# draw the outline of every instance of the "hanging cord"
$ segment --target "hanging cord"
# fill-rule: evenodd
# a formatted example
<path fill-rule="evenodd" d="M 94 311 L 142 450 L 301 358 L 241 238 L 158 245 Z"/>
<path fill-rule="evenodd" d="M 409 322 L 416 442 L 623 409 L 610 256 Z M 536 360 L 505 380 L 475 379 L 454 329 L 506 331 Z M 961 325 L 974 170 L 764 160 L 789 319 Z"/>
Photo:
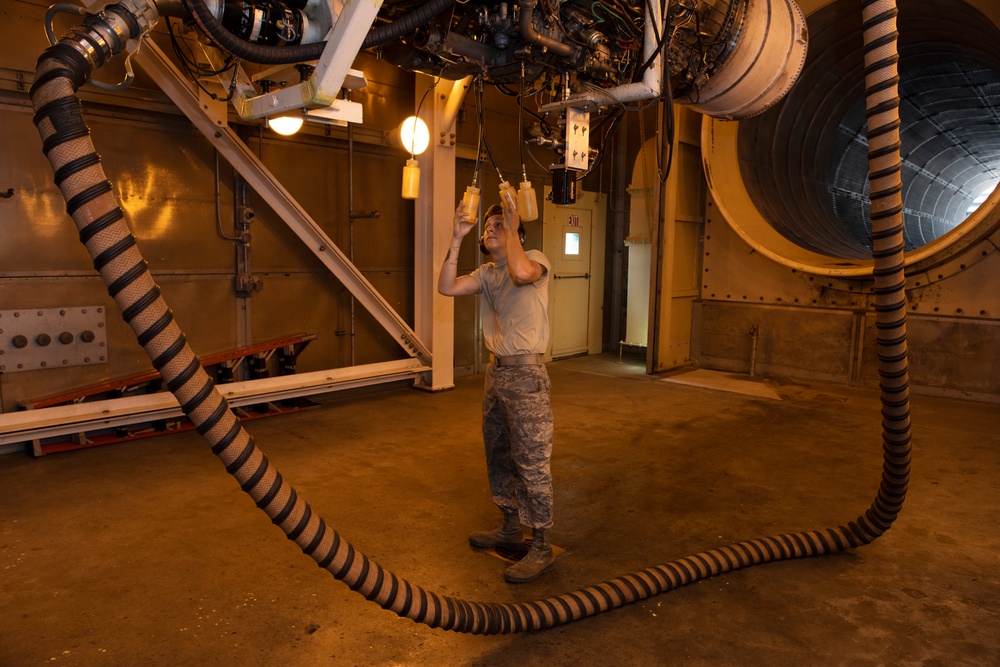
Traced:
<path fill-rule="evenodd" d="M 472 186 L 476 188 L 478 181 L 478 177 L 482 160 L 483 145 L 484 139 L 484 135 L 481 117 L 478 113 L 478 100 L 477 102 L 477 118 L 478 134 L 476 158 L 473 177 Z"/>
<path fill-rule="evenodd" d="M 505 180 L 495 160 L 486 138 L 485 127 L 485 115 L 483 99 L 483 81 L 481 76 L 475 80 L 478 84 L 475 89 L 475 97 L 478 121 L 480 130 L 480 140 L 486 151 L 492 165 L 497 172 L 501 182 Z"/>
<path fill-rule="evenodd" d="M 417 106 L 414 123 L 414 131 L 412 135 L 410 149 L 410 155 L 411 159 L 415 159 L 414 149 L 416 137 L 416 119 L 420 119 L 420 113 L 423 104 L 427 96 L 438 84 L 441 77 L 437 77 L 431 85 L 426 90 Z"/>
<path fill-rule="evenodd" d="M 520 84 L 520 91 L 517 98 L 518 104 L 518 131 L 519 159 L 522 169 L 523 180 L 527 182 L 526 166 L 524 160 L 524 147 L 523 124 L 525 68 L 524 61 L 521 61 Z"/>
<path fill-rule="evenodd" d="M 220 167 L 219 151 L 215 149 L 214 154 L 214 193 L 215 213 L 216 229 L 219 237 L 227 241 L 240 242 L 244 240 L 243 236 L 228 236 L 223 229 L 222 223 L 221 206 Z"/>
<path fill-rule="evenodd" d="M 661 150 L 657 154 L 657 166 L 660 182 L 665 182 L 668 177 L 672 167 L 674 149 L 675 115 L 670 78 L 669 59 L 662 53 L 661 64 L 661 91 L 660 100 L 663 112 L 661 136 L 658 138 L 663 145 Z M 663 37 L 670 33 L 669 16 L 669 0 L 664 5 L 664 28 Z M 657 50 L 659 54 L 668 45 L 664 39 L 660 39 Z"/>
<path fill-rule="evenodd" d="M 561 595 L 524 603 L 472 602 L 431 592 L 396 576 L 368 558 L 326 524 L 268 462 L 201 365 L 166 304 L 138 248 L 91 139 L 76 92 L 93 70 L 124 45 L 124 39 L 114 38 L 116 28 L 132 37 L 139 36 L 134 22 L 117 22 L 111 7 L 106 12 L 115 26 L 102 32 L 104 51 L 96 52 L 90 46 L 99 40 L 81 36 L 68 37 L 46 50 L 39 59 L 31 92 L 35 123 L 59 188 L 84 244 L 122 314 L 183 411 L 241 488 L 284 534 L 328 572 L 367 599 L 396 614 L 436 628 L 475 634 L 496 634 L 540 630 L 578 620 L 729 571 L 780 560 L 828 554 L 868 544 L 889 529 L 901 509 L 908 482 L 910 443 L 900 182 L 894 0 L 864 1 L 866 81 L 872 175 L 872 197 L 877 340 L 883 421 L 883 476 L 875 501 L 861 517 L 835 528 L 765 537 L 709 550 Z"/>

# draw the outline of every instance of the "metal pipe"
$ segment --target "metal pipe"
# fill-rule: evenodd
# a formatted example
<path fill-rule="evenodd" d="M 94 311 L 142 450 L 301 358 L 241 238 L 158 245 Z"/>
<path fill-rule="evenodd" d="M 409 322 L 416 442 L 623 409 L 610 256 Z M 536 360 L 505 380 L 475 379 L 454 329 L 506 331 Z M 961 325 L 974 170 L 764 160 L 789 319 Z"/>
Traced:
<path fill-rule="evenodd" d="M 519 0 L 520 13 L 519 26 L 521 36 L 527 43 L 537 45 L 564 58 L 572 60 L 578 59 L 582 52 L 582 48 L 577 46 L 560 42 L 538 32 L 535 28 L 533 22 L 535 9 L 537 5 L 537 0 Z"/>

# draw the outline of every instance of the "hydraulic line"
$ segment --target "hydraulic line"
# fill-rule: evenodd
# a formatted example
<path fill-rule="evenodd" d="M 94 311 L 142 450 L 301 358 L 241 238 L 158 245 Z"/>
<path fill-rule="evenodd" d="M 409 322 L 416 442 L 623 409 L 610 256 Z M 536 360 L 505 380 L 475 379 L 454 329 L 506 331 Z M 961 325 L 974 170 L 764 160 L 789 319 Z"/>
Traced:
<path fill-rule="evenodd" d="M 721 573 L 778 560 L 828 554 L 868 544 L 889 529 L 901 509 L 908 481 L 910 449 L 899 157 L 894 0 L 872 0 L 863 3 L 870 155 L 872 160 L 872 198 L 878 351 L 883 421 L 883 475 L 876 499 L 863 515 L 841 527 L 760 538 L 705 551 L 569 593 L 531 602 L 505 604 L 467 601 L 431 592 L 400 578 L 376 564 L 325 523 L 269 463 L 232 411 L 190 348 L 141 255 L 96 152 L 75 91 L 93 71 L 120 50 L 127 39 L 147 31 L 156 17 L 134 16 L 117 4 L 41 54 L 31 92 L 36 124 L 56 179 L 81 238 L 128 325 L 190 420 L 241 487 L 270 518 L 306 554 L 357 593 L 396 614 L 436 628 L 478 634 L 497 634 L 546 629 L 632 603 Z"/>

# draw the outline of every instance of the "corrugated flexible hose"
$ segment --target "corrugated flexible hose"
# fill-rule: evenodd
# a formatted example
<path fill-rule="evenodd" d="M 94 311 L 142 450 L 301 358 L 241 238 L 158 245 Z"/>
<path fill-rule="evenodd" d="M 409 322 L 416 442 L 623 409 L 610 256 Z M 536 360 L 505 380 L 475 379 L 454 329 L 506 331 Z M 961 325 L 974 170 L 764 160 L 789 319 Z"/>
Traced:
<path fill-rule="evenodd" d="M 126 39 L 141 30 L 137 21 L 108 9 L 103 15 L 111 26 L 92 19 L 89 28 L 63 38 L 40 57 L 31 95 L 43 147 L 81 238 L 126 321 L 184 411 L 238 484 L 281 530 L 324 569 L 369 600 L 398 615 L 437 628 L 477 634 L 495 634 L 546 629 L 628 604 L 722 573 L 772 561 L 834 553 L 869 543 L 890 528 L 902 506 L 909 474 L 910 437 L 906 343 L 896 61 L 895 0 L 863 1 L 867 99 L 871 167 L 877 337 L 883 424 L 883 474 L 877 496 L 865 513 L 845 526 L 765 537 L 701 552 L 576 591 L 537 601 L 507 604 L 472 602 L 437 594 L 406 582 L 369 559 L 324 522 L 268 462 L 199 363 L 163 298 L 140 253 L 90 138 L 75 91 L 107 58 L 120 51 Z M 94 45 L 101 45 L 104 52 L 95 54 Z"/>

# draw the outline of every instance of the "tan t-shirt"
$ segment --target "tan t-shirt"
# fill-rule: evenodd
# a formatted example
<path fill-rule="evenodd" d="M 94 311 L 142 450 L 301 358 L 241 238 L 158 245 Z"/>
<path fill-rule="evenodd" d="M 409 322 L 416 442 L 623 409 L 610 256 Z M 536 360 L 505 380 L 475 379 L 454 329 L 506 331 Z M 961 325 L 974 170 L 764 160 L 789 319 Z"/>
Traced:
<path fill-rule="evenodd" d="M 540 264 L 544 270 L 542 276 L 532 284 L 518 287 L 513 284 L 506 263 L 491 262 L 482 265 L 469 275 L 479 283 L 480 288 L 484 341 L 487 349 L 495 355 L 542 354 L 547 351 L 549 339 L 549 326 L 547 314 L 548 300 L 548 288 L 551 270 L 550 262 L 543 253 L 537 250 L 527 250 L 528 258 Z"/>

